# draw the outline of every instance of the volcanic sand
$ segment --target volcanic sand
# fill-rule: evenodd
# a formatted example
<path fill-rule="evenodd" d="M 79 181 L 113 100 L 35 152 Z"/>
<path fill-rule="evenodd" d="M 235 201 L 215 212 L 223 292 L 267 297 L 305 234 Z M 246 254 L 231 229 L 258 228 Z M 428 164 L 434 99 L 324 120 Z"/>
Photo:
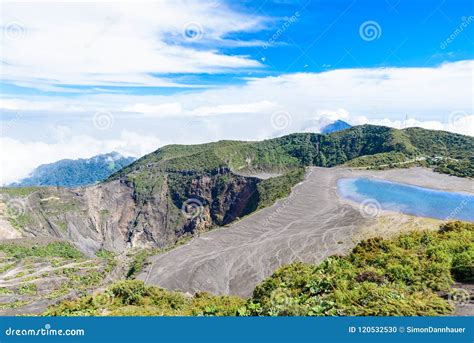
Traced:
<path fill-rule="evenodd" d="M 382 211 L 379 215 L 373 217 L 359 210 L 360 205 L 339 197 L 337 190 L 337 180 L 344 177 L 370 177 L 443 190 L 454 191 L 474 192 L 474 181 L 436 173 L 424 168 L 396 169 L 382 171 L 310 167 L 307 171 L 305 180 L 294 187 L 289 197 L 280 200 L 270 207 L 259 211 L 227 227 L 216 229 L 195 238 L 187 244 L 165 253 L 151 257 L 149 267 L 140 274 L 139 278 L 151 284 L 192 293 L 199 291 L 206 291 L 216 294 L 229 294 L 249 297 L 257 284 L 270 275 L 280 266 L 296 261 L 311 263 L 318 263 L 330 255 L 347 253 L 360 239 L 368 236 L 395 233 L 408 229 L 437 228 L 441 221 Z"/>

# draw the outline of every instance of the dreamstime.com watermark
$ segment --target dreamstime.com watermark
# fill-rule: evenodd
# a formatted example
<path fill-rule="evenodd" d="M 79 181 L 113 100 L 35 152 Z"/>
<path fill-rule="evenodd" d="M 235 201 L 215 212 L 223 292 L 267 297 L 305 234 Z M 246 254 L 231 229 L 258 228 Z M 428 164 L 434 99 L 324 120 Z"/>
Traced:
<path fill-rule="evenodd" d="M 198 217 L 203 216 L 202 215 L 204 211 L 204 206 L 201 200 L 200 200 L 196 198 L 190 198 L 183 202 L 181 210 L 184 215 L 189 219 L 194 219 Z"/>
<path fill-rule="evenodd" d="M 450 214 L 444 219 L 447 221 L 453 220 L 461 213 L 462 213 L 466 206 L 470 203 L 471 199 L 468 200 L 467 198 L 463 200 L 462 200 L 456 208 L 452 210 Z"/>
<path fill-rule="evenodd" d="M 28 328 L 30 329 L 22 329 L 14 328 L 10 327 L 5 330 L 5 335 L 8 336 L 85 336 L 85 329 L 52 329 L 50 324 L 46 324 L 43 328 L 34 329 Z"/>
<path fill-rule="evenodd" d="M 275 43 L 284 33 L 291 25 L 297 22 L 300 18 L 300 14 L 299 12 L 295 12 L 292 16 L 288 17 L 286 17 L 284 22 L 278 30 L 263 44 L 263 49 L 267 49 L 267 48 Z"/>
<path fill-rule="evenodd" d="M 461 24 L 452 32 L 450 36 L 440 43 L 440 47 L 442 50 L 446 49 L 448 45 L 454 41 L 474 20 L 474 16 L 470 15 L 472 16 L 466 17 L 465 16 L 461 18 L 462 20 Z"/>

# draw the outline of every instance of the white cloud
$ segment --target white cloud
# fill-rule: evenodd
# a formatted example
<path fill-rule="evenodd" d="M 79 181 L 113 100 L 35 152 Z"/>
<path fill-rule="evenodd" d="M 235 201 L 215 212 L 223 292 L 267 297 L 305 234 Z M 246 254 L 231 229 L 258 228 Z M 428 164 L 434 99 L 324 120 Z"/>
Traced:
<path fill-rule="evenodd" d="M 472 75 L 474 68 L 474 60 L 446 63 L 436 67 L 416 68 L 373 68 L 336 70 L 320 73 L 301 73 L 287 74 L 275 77 L 250 78 L 245 84 L 237 86 L 229 86 L 165 95 L 91 94 L 74 97 L 24 97 L 20 99 L 5 96 L 0 106 L 6 109 L 26 110 L 48 110 L 61 114 L 72 109 L 81 109 L 86 112 L 93 113 L 100 109 L 120 112 L 126 111 L 158 116 L 217 115 L 252 113 L 270 114 L 275 111 L 286 110 L 296 119 L 301 118 L 307 119 L 325 117 L 349 120 L 358 116 L 365 116 L 370 119 L 385 118 L 395 121 L 405 120 L 406 116 L 421 121 L 436 121 L 448 124 L 450 114 L 459 110 L 468 114 L 473 114 L 472 100 L 474 96 L 472 84 Z"/>
<path fill-rule="evenodd" d="M 214 1 L 191 1 L 165 0 L 167 1 L 130 2 L 64 3 L 7 2 L 2 5 L 2 35 L 1 39 L 2 61 L 2 79 L 13 83 L 52 90 L 57 89 L 64 90 L 66 85 L 88 85 L 157 86 L 172 87 L 177 85 L 173 80 L 157 75 L 175 73 L 213 73 L 237 68 L 241 69 L 260 67 L 260 63 L 245 56 L 220 54 L 215 46 L 234 43 L 224 37 L 230 33 L 262 29 L 265 20 L 261 17 L 235 12 L 223 3 L 214 7 Z M 197 34 L 198 39 L 192 37 Z"/>
<path fill-rule="evenodd" d="M 193 110 L 191 114 L 199 117 L 204 116 L 216 115 L 229 114 L 241 114 L 258 113 L 262 113 L 266 111 L 275 107 L 275 103 L 267 101 L 260 101 L 262 102 L 248 103 L 234 104 L 211 106 L 207 106 L 199 107 Z"/>
<path fill-rule="evenodd" d="M 472 75 L 474 61 L 462 61 L 429 68 L 382 68 L 337 70 L 320 73 L 301 73 L 247 80 L 245 84 L 167 95 L 151 95 L 103 94 L 72 97 L 33 97 L 18 99 L 11 97 L 2 100 L 4 119 L 1 123 L 6 127 L 2 141 L 5 145 L 0 157 L 6 181 L 25 175 L 40 163 L 46 163 L 65 157 L 76 158 L 114 150 L 138 156 L 155 149 L 164 143 L 199 143 L 222 139 L 234 139 L 251 140 L 280 136 L 291 132 L 306 131 L 318 132 L 324 124 L 339 119 L 355 124 L 369 123 L 400 128 L 414 126 L 450 131 L 474 136 L 474 126 Z M 99 110 L 110 111 L 114 116 L 114 126 L 106 131 L 97 130 L 93 125 L 92 116 Z M 285 120 L 285 125 L 272 125 L 272 113 L 289 113 L 291 120 Z M 73 133 L 64 130 L 58 134 L 57 124 L 75 128 Z M 43 143 L 47 139 L 54 139 L 54 143 Z M 55 132 L 50 131 L 52 125 L 56 125 Z"/>
<path fill-rule="evenodd" d="M 391 120 L 386 118 L 382 119 L 378 119 L 376 118 L 370 119 L 364 116 L 360 116 L 353 119 L 352 122 L 355 125 L 370 123 L 368 124 L 388 126 L 400 129 L 411 127 L 419 127 L 432 130 L 441 130 L 453 132 L 466 135 L 474 136 L 474 115 L 469 115 L 464 112 L 458 112 L 460 116 L 451 116 L 449 123 L 444 123 L 437 121 L 430 120 L 422 121 L 410 118 L 405 120 Z"/>
<path fill-rule="evenodd" d="M 125 108 L 124 111 L 129 112 L 136 112 L 141 113 L 148 117 L 158 117 L 173 116 L 178 115 L 182 113 L 182 108 L 181 104 L 176 102 L 166 103 L 155 105 L 145 104 L 141 103 L 130 106 Z"/>

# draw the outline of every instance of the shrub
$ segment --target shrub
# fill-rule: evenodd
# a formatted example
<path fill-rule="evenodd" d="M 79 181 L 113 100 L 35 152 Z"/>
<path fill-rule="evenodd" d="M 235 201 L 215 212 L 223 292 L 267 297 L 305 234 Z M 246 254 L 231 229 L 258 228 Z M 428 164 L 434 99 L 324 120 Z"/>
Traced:
<path fill-rule="evenodd" d="M 144 296 L 148 293 L 147 287 L 142 281 L 136 280 L 131 280 L 129 281 L 123 281 L 115 283 L 110 289 L 111 293 L 120 300 L 122 304 L 131 305 L 137 305 L 141 303 Z"/>
<path fill-rule="evenodd" d="M 32 245 L 32 246 L 9 243 L 0 244 L 0 250 L 7 254 L 7 256 L 11 256 L 19 259 L 27 257 L 58 257 L 74 259 L 85 257 L 75 246 L 70 243 L 66 242 L 53 242 L 46 245 Z"/>
<path fill-rule="evenodd" d="M 37 293 L 37 288 L 36 284 L 32 283 L 27 283 L 29 284 L 24 284 L 19 287 L 18 289 L 18 293 L 22 295 L 33 295 Z"/>
<path fill-rule="evenodd" d="M 448 291 L 455 280 L 472 281 L 474 268 L 474 224 L 459 222 L 444 224 L 438 232 L 416 232 L 405 234 L 390 240 L 379 238 L 370 239 L 359 243 L 347 257 L 330 257 L 317 266 L 300 263 L 295 263 L 281 268 L 255 288 L 253 296 L 247 303 L 245 310 L 238 312 L 244 315 L 401 315 L 409 316 L 449 314 L 453 309 L 450 303 L 438 296 L 439 291 Z"/>

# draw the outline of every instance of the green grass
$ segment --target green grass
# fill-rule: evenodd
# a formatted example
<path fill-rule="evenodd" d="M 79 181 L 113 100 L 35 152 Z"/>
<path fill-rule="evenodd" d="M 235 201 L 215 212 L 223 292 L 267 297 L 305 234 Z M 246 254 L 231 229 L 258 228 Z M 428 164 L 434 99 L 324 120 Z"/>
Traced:
<path fill-rule="evenodd" d="M 32 283 L 28 283 L 20 286 L 17 291 L 19 295 L 36 295 L 37 293 L 37 288 L 36 284 Z"/>
<path fill-rule="evenodd" d="M 0 273 L 2 273 L 7 272 L 7 271 L 12 269 L 16 264 L 16 262 L 8 263 L 2 262 L 0 265 Z"/>
<path fill-rule="evenodd" d="M 457 160 L 453 160 L 449 159 L 435 162 L 431 162 L 431 166 L 434 166 L 434 171 L 460 177 L 467 177 L 474 178 L 474 157 L 471 157 L 471 159 Z"/>
<path fill-rule="evenodd" d="M 141 281 L 135 280 L 119 281 L 110 286 L 107 291 L 94 296 L 88 295 L 72 301 L 64 301 L 59 304 L 48 309 L 43 315 L 50 316 L 88 316 L 92 315 L 131 316 L 143 315 L 156 316 L 222 316 L 235 315 L 240 307 L 244 306 L 245 301 L 237 297 L 214 296 L 206 293 L 198 293 L 193 298 L 178 292 L 169 291 L 151 286 L 147 286 Z"/>
<path fill-rule="evenodd" d="M 107 250 L 105 249 L 101 249 L 97 251 L 95 255 L 100 258 L 108 260 L 109 259 L 113 259 L 115 257 L 115 253 Z"/>
<path fill-rule="evenodd" d="M 4 295 L 11 294 L 14 293 L 9 289 L 5 287 L 0 287 L 0 295 Z"/>
<path fill-rule="evenodd" d="M 0 193 L 2 194 L 6 194 L 13 197 L 26 197 L 37 191 L 42 189 L 42 187 L 0 187 Z"/>
<path fill-rule="evenodd" d="M 71 243 L 65 242 L 53 242 L 45 245 L 23 245 L 12 243 L 6 243 L 0 244 L 0 251 L 5 253 L 7 255 L 19 259 L 27 257 L 58 257 L 72 259 L 78 259 L 85 256 L 75 247 Z"/>
<path fill-rule="evenodd" d="M 134 255 L 128 269 L 126 276 L 127 279 L 134 279 L 143 269 L 146 263 L 147 258 L 158 253 L 158 249 L 143 249 Z"/>
<path fill-rule="evenodd" d="M 405 161 L 413 159 L 413 157 L 408 157 L 406 154 L 398 152 L 389 152 L 387 153 L 381 153 L 373 155 L 366 156 L 362 156 L 354 159 L 347 162 L 346 165 L 350 167 L 366 167 L 375 168 L 381 166 L 386 166 L 386 168 L 390 168 L 394 166 L 400 165 Z"/>
<path fill-rule="evenodd" d="M 7 214 L 7 217 L 6 217 L 8 221 L 15 229 L 20 230 L 21 230 L 27 227 L 32 221 L 31 216 L 27 213 L 20 213 L 22 214 L 12 215 L 12 216 Z"/>
<path fill-rule="evenodd" d="M 0 303 L 0 310 L 13 309 L 15 309 L 26 305 L 30 303 L 29 301 L 21 301 L 17 299 L 12 302 L 4 303 Z"/>
<path fill-rule="evenodd" d="M 67 222 L 65 221 L 60 221 L 57 223 L 58 227 L 62 232 L 67 233 Z"/>
<path fill-rule="evenodd" d="M 285 197 L 289 195 L 292 187 L 303 180 L 305 175 L 305 171 L 304 168 L 299 168 L 289 172 L 281 176 L 275 177 L 265 180 L 264 180 L 257 185 L 258 197 L 258 209 L 266 207 L 271 205 L 277 200 Z"/>
<path fill-rule="evenodd" d="M 67 284 L 69 283 L 62 283 L 58 289 L 53 290 L 44 296 L 47 299 L 56 299 L 60 297 L 64 296 L 70 292 L 71 292 L 71 287 Z"/>

